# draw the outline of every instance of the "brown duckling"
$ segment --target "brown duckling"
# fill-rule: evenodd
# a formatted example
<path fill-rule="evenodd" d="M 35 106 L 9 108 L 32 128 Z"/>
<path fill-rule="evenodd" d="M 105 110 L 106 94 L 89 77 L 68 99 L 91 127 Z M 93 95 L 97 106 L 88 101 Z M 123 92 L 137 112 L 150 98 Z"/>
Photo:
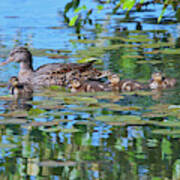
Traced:
<path fill-rule="evenodd" d="M 113 75 L 108 76 L 108 79 L 113 90 L 120 91 L 131 91 L 140 90 L 145 88 L 145 85 L 133 80 L 120 80 L 120 78 L 117 74 L 113 74 Z"/>
<path fill-rule="evenodd" d="M 149 84 L 150 89 L 163 89 L 171 87 L 174 87 L 176 83 L 176 79 L 172 78 L 168 78 L 164 77 L 164 75 L 160 72 L 156 72 L 152 74 L 152 76 L 151 80 Z"/>
<path fill-rule="evenodd" d="M 107 84 L 96 81 L 82 81 L 78 79 L 73 79 L 70 83 L 69 87 L 71 88 L 71 92 L 94 92 L 105 91 L 109 91 L 111 90 Z"/>
<path fill-rule="evenodd" d="M 100 71 L 92 67 L 95 60 L 90 61 L 90 62 L 78 64 L 79 63 L 51 63 L 41 66 L 35 70 L 33 69 L 32 62 L 33 64 L 32 55 L 31 53 L 27 48 L 23 47 L 16 47 L 11 51 L 9 56 L 7 60 L 4 62 L 0 63 L 0 66 L 4 65 L 10 62 L 16 62 L 20 63 L 20 70 L 18 76 L 19 82 L 23 83 L 27 83 L 32 85 L 43 86 L 58 85 L 62 85 L 63 87 L 65 80 L 66 82 L 66 73 L 73 71 L 77 70 L 79 74 L 86 72 L 91 75 L 92 74 L 99 74 Z"/>
<path fill-rule="evenodd" d="M 9 81 L 9 88 L 10 94 L 11 94 L 16 98 L 23 97 L 30 98 L 32 96 L 33 90 L 31 86 L 27 84 L 21 83 L 19 81 L 17 77 L 16 76 L 12 76 Z"/>

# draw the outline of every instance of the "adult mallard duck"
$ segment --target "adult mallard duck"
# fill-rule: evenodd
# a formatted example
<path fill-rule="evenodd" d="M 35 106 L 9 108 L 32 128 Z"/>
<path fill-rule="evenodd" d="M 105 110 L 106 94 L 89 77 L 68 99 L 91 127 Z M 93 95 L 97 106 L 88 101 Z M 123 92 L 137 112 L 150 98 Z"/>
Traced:
<path fill-rule="evenodd" d="M 92 74 L 92 79 L 96 73 L 98 77 L 100 73 L 101 75 L 101 72 L 96 69 L 92 69 L 92 64 L 96 61 L 94 60 L 90 62 L 80 64 L 74 63 L 67 63 L 69 64 L 61 63 L 50 63 L 39 67 L 38 69 L 34 70 L 32 64 L 32 55 L 30 51 L 27 48 L 23 47 L 16 47 L 11 51 L 9 56 L 7 60 L 6 61 L 1 63 L 0 66 L 4 65 L 10 62 L 19 62 L 20 64 L 20 70 L 18 76 L 19 82 L 24 83 L 32 84 L 33 85 L 43 85 L 47 86 L 52 85 L 59 85 L 64 86 L 66 81 L 67 81 L 67 73 L 78 72 L 79 74 L 84 73 L 87 71 L 89 75 L 89 78 Z M 71 74 L 70 77 L 68 78 L 71 78 Z"/>
<path fill-rule="evenodd" d="M 71 90 L 71 92 L 94 92 L 105 91 L 109 91 L 112 89 L 106 84 L 101 82 L 95 81 L 82 81 L 76 78 L 77 79 L 74 79 L 70 82 L 69 87 Z"/>
<path fill-rule="evenodd" d="M 9 88 L 10 94 L 12 94 L 16 99 L 20 97 L 29 98 L 32 96 L 33 91 L 32 87 L 28 84 L 20 83 L 17 77 L 16 76 L 12 76 L 9 81 Z"/>
<path fill-rule="evenodd" d="M 145 88 L 145 85 L 133 80 L 120 80 L 120 78 L 117 74 L 113 74 L 113 75 L 108 76 L 108 79 L 113 90 L 120 91 L 131 91 L 140 90 Z"/>
<path fill-rule="evenodd" d="M 176 83 L 176 79 L 172 78 L 167 78 L 160 72 L 156 72 L 152 74 L 151 79 L 149 85 L 150 89 L 163 89 L 171 87 L 174 87 Z"/>

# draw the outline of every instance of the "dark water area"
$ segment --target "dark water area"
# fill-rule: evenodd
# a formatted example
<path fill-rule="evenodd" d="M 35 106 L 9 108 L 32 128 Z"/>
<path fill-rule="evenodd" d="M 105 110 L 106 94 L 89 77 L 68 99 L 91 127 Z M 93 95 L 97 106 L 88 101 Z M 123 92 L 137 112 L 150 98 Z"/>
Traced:
<path fill-rule="evenodd" d="M 33 98 L 25 102 L 21 101 L 17 102 L 9 95 L 7 84 L 9 78 L 17 74 L 19 70 L 19 64 L 13 63 L 0 67 L 0 156 L 0 179 L 74 179 L 138 179 L 147 180 L 152 179 L 156 180 L 163 179 L 170 180 L 180 179 L 180 93 L 179 89 L 180 65 L 180 27 L 171 8 L 168 8 L 161 23 L 157 24 L 155 20 L 161 12 L 162 5 L 148 6 L 141 12 L 131 12 L 129 20 L 124 19 L 124 14 L 118 11 L 116 15 L 111 15 L 110 10 L 102 11 L 93 15 L 93 19 L 102 25 L 102 29 L 98 31 L 91 26 L 86 25 L 78 36 L 73 29 L 67 26 L 63 21 L 61 13 L 67 1 L 49 0 L 45 1 L 23 0 L 3 0 L 0 4 L 0 62 L 4 61 L 13 47 L 25 45 L 33 52 L 33 65 L 35 69 L 43 64 L 55 62 L 65 63 L 83 61 L 94 56 L 102 62 L 94 66 L 99 69 L 108 70 L 119 74 L 122 79 L 133 79 L 146 83 L 150 80 L 152 72 L 161 71 L 169 77 L 177 78 L 177 84 L 174 88 L 158 91 L 141 91 L 126 93 L 103 92 L 99 93 L 81 93 L 73 94 L 63 88 L 51 87 L 34 92 Z M 95 7 L 96 2 L 86 1 L 86 5 Z"/>

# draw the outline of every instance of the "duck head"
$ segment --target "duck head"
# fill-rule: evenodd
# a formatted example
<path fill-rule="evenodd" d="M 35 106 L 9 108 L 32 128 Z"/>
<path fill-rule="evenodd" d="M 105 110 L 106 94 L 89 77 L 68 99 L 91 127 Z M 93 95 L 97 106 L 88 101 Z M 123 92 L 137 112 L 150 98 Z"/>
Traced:
<path fill-rule="evenodd" d="M 9 81 L 10 86 L 14 86 L 13 87 L 18 85 L 19 81 L 17 77 L 16 76 L 12 76 Z"/>
<path fill-rule="evenodd" d="M 151 79 L 149 85 L 150 89 L 159 89 L 164 88 L 164 82 L 165 78 L 163 74 L 160 72 L 156 72 L 152 74 Z"/>
<path fill-rule="evenodd" d="M 15 94 L 15 90 L 17 86 L 18 88 L 19 81 L 17 77 L 16 76 L 12 76 L 9 80 L 9 82 L 7 83 L 9 83 L 8 87 L 10 94 L 14 95 Z"/>
<path fill-rule="evenodd" d="M 23 47 L 18 47 L 14 48 L 10 53 L 9 56 L 6 61 L 2 62 L 0 65 L 1 66 L 2 66 L 11 62 L 16 62 L 21 63 L 21 62 L 25 64 L 31 68 L 32 68 L 32 55 L 31 53 L 27 48 Z"/>
<path fill-rule="evenodd" d="M 80 81 L 77 79 L 73 79 L 70 84 L 71 84 L 71 87 L 75 89 L 78 89 L 81 85 Z"/>
<path fill-rule="evenodd" d="M 117 74 L 113 74 L 113 75 L 108 76 L 108 81 L 109 79 L 110 84 L 115 85 L 116 85 L 120 82 L 120 78 Z"/>
<path fill-rule="evenodd" d="M 152 74 L 151 79 L 153 81 L 160 82 L 164 81 L 165 77 L 164 76 L 161 72 L 156 72 Z"/>

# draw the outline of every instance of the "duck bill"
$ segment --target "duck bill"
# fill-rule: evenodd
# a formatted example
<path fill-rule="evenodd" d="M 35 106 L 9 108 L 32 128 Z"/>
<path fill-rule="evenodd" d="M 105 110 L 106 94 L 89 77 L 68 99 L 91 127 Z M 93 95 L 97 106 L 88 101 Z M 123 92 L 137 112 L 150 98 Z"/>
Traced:
<path fill-rule="evenodd" d="M 9 57 L 7 60 L 1 63 L 0 62 L 0 66 L 3 66 L 13 61 L 13 58 Z"/>

